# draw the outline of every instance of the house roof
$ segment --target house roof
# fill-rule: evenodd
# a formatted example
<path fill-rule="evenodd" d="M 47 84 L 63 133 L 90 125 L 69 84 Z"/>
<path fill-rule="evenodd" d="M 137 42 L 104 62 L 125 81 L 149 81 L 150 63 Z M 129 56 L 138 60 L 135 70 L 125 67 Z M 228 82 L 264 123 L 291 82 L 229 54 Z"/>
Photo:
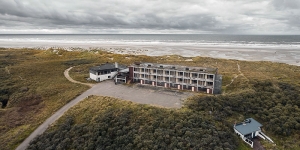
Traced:
<path fill-rule="evenodd" d="M 262 125 L 258 122 L 252 118 L 249 118 L 244 121 L 244 122 L 236 124 L 234 128 L 242 134 L 245 135 L 249 134 L 256 131 L 260 130 L 260 128 Z"/>
<path fill-rule="evenodd" d="M 106 64 L 102 64 L 99 66 L 91 67 L 90 70 L 97 71 L 107 70 L 116 69 L 116 67 L 115 63 L 104 63 Z M 126 66 L 118 64 L 118 69 L 123 69 L 128 68 Z"/>

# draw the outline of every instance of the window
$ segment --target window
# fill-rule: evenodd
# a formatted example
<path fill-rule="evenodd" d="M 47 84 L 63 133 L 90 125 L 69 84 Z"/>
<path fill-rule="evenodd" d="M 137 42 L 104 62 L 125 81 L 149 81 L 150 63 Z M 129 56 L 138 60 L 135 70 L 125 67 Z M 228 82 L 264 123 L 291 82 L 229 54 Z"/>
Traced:
<path fill-rule="evenodd" d="M 207 82 L 207 86 L 213 86 L 213 82 Z"/>
<path fill-rule="evenodd" d="M 189 77 L 191 75 L 189 73 L 185 73 L 185 77 Z"/>
<path fill-rule="evenodd" d="M 193 73 L 192 76 L 193 78 L 197 78 L 197 73 Z"/>
<path fill-rule="evenodd" d="M 178 76 L 183 76 L 183 72 L 178 72 Z"/>
<path fill-rule="evenodd" d="M 214 75 L 207 75 L 207 78 L 212 80 L 214 77 Z"/>
<path fill-rule="evenodd" d="M 163 70 L 158 70 L 157 73 L 159 74 L 163 74 Z"/>

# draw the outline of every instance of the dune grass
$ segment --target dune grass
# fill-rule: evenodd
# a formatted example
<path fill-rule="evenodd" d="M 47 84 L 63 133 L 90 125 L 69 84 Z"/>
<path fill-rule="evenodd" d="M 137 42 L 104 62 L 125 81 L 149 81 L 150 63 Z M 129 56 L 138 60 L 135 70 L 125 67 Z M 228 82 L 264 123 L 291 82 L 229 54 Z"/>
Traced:
<path fill-rule="evenodd" d="M 0 141 L 1 149 L 13 149 L 28 136 L 33 130 L 53 113 L 68 102 L 88 88 L 87 87 L 69 82 L 63 75 L 63 71 L 70 66 L 65 64 L 68 60 L 68 58 L 61 58 L 60 56 L 56 56 L 48 51 L 4 49 L 6 50 L 0 50 L 1 78 L 0 86 L 1 91 L 7 91 L 6 94 L 1 94 L 3 100 L 5 100 L 3 95 L 8 95 L 8 105 L 4 108 L 0 109 L 0 132 L 1 130 Z"/>
<path fill-rule="evenodd" d="M 223 95 L 238 93 L 242 93 L 253 88 L 252 81 L 261 81 L 268 80 L 275 83 L 280 82 L 288 83 L 296 86 L 300 86 L 300 67 L 280 63 L 262 62 L 255 62 L 231 60 L 209 58 L 203 57 L 185 57 L 174 55 L 153 57 L 141 55 L 140 56 L 125 54 L 114 54 L 97 50 L 68 52 L 60 49 L 56 50 L 52 49 L 46 50 L 18 49 L 1 49 L 0 52 L 0 101 L 8 100 L 8 105 L 4 108 L 0 109 L 0 132 L 1 130 L 0 141 L 1 149 L 13 149 L 20 143 L 40 124 L 58 109 L 88 88 L 85 86 L 69 82 L 63 75 L 64 70 L 72 66 L 76 66 L 70 72 L 71 77 L 82 82 L 89 82 L 85 79 L 89 76 L 87 68 L 107 62 L 118 62 L 121 64 L 129 65 L 135 62 L 147 62 L 162 63 L 180 65 L 218 68 L 219 74 L 223 74 Z M 289 141 L 295 137 L 290 137 L 285 141 Z M 191 58 L 194 61 L 184 61 Z"/>

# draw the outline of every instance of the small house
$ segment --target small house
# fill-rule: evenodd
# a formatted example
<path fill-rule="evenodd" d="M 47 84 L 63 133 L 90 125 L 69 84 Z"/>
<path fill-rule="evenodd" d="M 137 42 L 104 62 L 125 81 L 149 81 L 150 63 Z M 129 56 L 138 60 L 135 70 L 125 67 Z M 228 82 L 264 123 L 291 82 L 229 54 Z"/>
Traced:
<path fill-rule="evenodd" d="M 234 125 L 234 130 L 236 134 L 240 136 L 243 140 L 245 142 L 251 146 L 253 149 L 253 143 L 252 139 L 256 137 L 259 137 L 265 140 L 267 139 L 268 140 L 273 143 L 275 143 L 272 140 L 261 131 L 262 124 L 261 124 L 254 119 L 252 118 L 248 118 L 242 122 Z"/>
<path fill-rule="evenodd" d="M 90 75 L 90 79 L 94 80 L 98 82 L 100 82 L 108 79 L 112 79 L 117 75 L 119 71 L 126 69 L 129 69 L 125 66 L 123 65 L 119 65 L 116 61 L 116 63 L 108 63 L 102 64 L 99 66 L 91 67 L 89 71 Z"/>

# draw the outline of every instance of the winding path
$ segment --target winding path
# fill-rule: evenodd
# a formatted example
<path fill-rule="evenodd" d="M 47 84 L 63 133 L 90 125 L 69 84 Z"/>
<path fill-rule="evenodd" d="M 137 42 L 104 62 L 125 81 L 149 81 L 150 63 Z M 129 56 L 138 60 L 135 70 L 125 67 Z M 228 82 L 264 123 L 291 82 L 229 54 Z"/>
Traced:
<path fill-rule="evenodd" d="M 69 72 L 73 67 L 71 67 L 67 69 L 64 71 L 64 76 L 71 82 L 85 85 L 92 87 L 96 84 L 87 83 L 83 83 L 75 80 L 70 77 Z"/>
<path fill-rule="evenodd" d="M 72 79 L 69 75 L 69 71 L 72 67 L 66 70 L 65 70 L 64 74 L 67 79 L 72 82 L 90 86 L 91 88 L 80 95 L 68 103 L 56 112 L 50 117 L 33 132 L 32 132 L 30 136 L 25 139 L 15 150 L 23 150 L 27 148 L 31 140 L 32 140 L 36 137 L 41 134 L 52 124 L 62 116 L 65 112 L 78 103 L 83 100 L 90 95 L 109 96 L 125 100 L 129 100 L 138 103 L 144 104 L 157 105 L 170 108 L 180 108 L 182 105 L 182 101 L 191 95 L 190 93 L 176 94 L 167 91 L 161 90 L 152 90 L 148 88 L 139 88 L 135 86 L 130 87 L 123 85 L 115 85 L 114 82 L 107 80 L 109 81 L 102 82 L 98 84 L 91 84 L 79 82 Z"/>
<path fill-rule="evenodd" d="M 245 76 L 244 75 L 241 71 L 240 66 L 237 62 L 237 66 L 239 74 L 234 76 L 231 80 L 232 81 L 228 84 L 224 86 L 227 87 L 231 85 L 235 80 L 237 78 L 240 76 L 241 76 L 245 77 L 249 82 L 249 79 Z M 223 95 L 225 92 L 224 90 L 224 92 Z"/>

